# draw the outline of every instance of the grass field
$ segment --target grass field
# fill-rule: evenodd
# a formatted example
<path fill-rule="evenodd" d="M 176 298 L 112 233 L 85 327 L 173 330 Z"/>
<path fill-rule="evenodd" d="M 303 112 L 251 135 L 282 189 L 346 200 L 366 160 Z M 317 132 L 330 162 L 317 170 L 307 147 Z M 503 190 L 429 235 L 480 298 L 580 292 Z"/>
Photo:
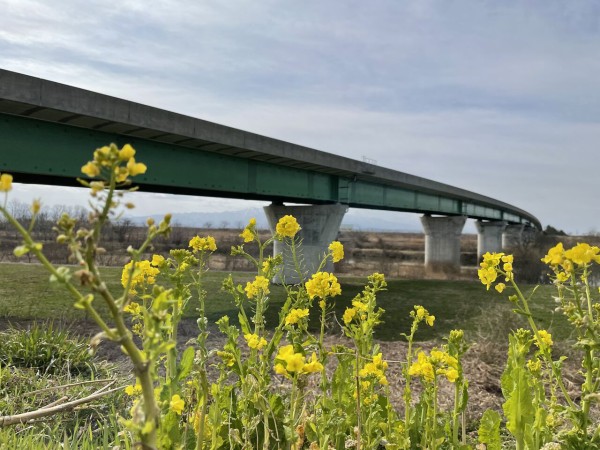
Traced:
<path fill-rule="evenodd" d="M 378 296 L 378 304 L 386 311 L 376 337 L 383 340 L 399 340 L 402 332 L 407 332 L 410 325 L 409 313 L 415 304 L 424 305 L 436 318 L 435 328 L 421 327 L 417 339 L 421 340 L 440 339 L 452 329 L 459 328 L 471 333 L 493 334 L 500 324 L 504 331 L 509 327 L 518 327 L 525 322 L 516 315 L 510 313 L 511 305 L 507 300 L 508 290 L 501 295 L 492 290 L 488 292 L 480 282 L 388 279 L 388 290 Z M 39 264 L 0 264 L 0 317 L 6 321 L 15 320 L 58 320 L 67 322 L 87 319 L 84 311 L 73 308 L 71 298 L 62 286 L 49 284 L 47 273 Z M 568 338 L 566 323 L 562 316 L 554 313 L 553 290 L 552 286 L 541 286 L 536 292 L 532 302 L 532 309 L 540 326 L 550 329 L 556 339 Z M 224 315 L 229 315 L 234 322 L 237 315 L 232 299 L 220 289 L 222 281 L 227 274 L 223 272 L 209 272 L 206 278 L 206 289 L 209 293 L 207 303 L 207 315 L 211 323 Z M 340 279 L 343 294 L 335 299 L 336 316 L 340 318 L 353 297 L 363 289 L 366 278 L 346 277 Z M 275 324 L 280 307 L 285 299 L 285 290 L 275 285 L 272 290 L 271 303 L 267 316 L 268 323 Z M 103 268 L 108 286 L 116 293 L 120 290 L 120 268 Z M 234 273 L 234 280 L 242 284 L 251 279 L 252 274 L 245 273 Z M 186 313 L 187 317 L 194 317 L 196 307 L 192 300 Z M 316 328 L 318 311 L 314 308 L 311 322 Z M 524 286 L 524 291 L 531 291 L 532 286 Z M 96 300 L 100 306 L 102 301 Z"/>

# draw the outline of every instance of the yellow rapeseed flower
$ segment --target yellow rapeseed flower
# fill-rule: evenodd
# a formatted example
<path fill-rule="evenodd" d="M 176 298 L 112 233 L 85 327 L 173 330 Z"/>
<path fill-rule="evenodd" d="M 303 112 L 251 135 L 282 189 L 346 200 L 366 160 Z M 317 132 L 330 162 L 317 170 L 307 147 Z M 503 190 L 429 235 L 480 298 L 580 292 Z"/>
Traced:
<path fill-rule="evenodd" d="M 417 355 L 417 361 L 413 362 L 409 368 L 408 372 L 410 376 L 416 376 L 423 377 L 424 381 L 432 382 L 435 377 L 435 372 L 432 364 L 429 359 L 423 351 L 419 351 Z"/>
<path fill-rule="evenodd" d="M 323 369 L 323 365 L 318 361 L 317 356 L 315 352 L 313 352 L 310 359 L 307 363 L 305 363 L 302 369 L 303 374 L 304 373 L 310 373 L 321 372 Z"/>
<path fill-rule="evenodd" d="M 250 229 L 246 228 L 245 227 L 243 231 L 240 235 L 244 240 L 245 243 L 252 242 L 254 239 L 254 235 Z"/>
<path fill-rule="evenodd" d="M 288 374 L 286 369 L 284 365 L 280 363 L 278 363 L 274 366 L 274 370 L 276 374 L 287 376 Z"/>
<path fill-rule="evenodd" d="M 141 313 L 141 307 L 139 303 L 135 302 L 132 302 L 128 304 L 123 308 L 124 313 L 125 312 L 130 313 L 134 315 L 137 315 Z"/>
<path fill-rule="evenodd" d="M 486 285 L 487 291 L 497 278 L 497 270 L 493 267 L 483 267 L 478 270 L 478 276 L 482 284 Z"/>
<path fill-rule="evenodd" d="M 435 316 L 430 314 L 423 306 L 419 305 L 415 305 L 413 311 L 411 311 L 410 315 L 415 318 L 419 322 L 424 320 L 429 326 L 433 326 L 435 320 Z"/>
<path fill-rule="evenodd" d="M 119 159 L 122 161 L 129 161 L 134 156 L 136 152 L 130 144 L 125 144 L 119 152 Z"/>
<path fill-rule="evenodd" d="M 344 313 L 343 316 L 343 322 L 347 325 L 353 320 L 356 315 L 357 312 L 355 308 L 347 308 Z"/>
<path fill-rule="evenodd" d="M 165 258 L 161 255 L 154 254 L 152 258 L 151 265 L 155 267 L 157 267 L 161 265 L 164 262 Z"/>
<path fill-rule="evenodd" d="M 177 394 L 176 394 L 172 396 L 172 397 L 169 404 L 170 410 L 174 412 L 178 415 L 181 415 L 184 409 L 185 405 L 185 403 L 183 399 Z"/>
<path fill-rule="evenodd" d="M 556 275 L 556 280 L 559 282 L 565 282 L 570 278 L 570 274 L 569 274 L 565 272 L 558 272 Z"/>
<path fill-rule="evenodd" d="M 129 396 L 138 395 L 142 392 L 142 388 L 140 383 L 137 380 L 135 385 L 129 385 L 125 387 L 125 393 Z"/>
<path fill-rule="evenodd" d="M 500 293 L 502 293 L 506 287 L 507 286 L 503 283 L 498 283 L 495 287 L 496 290 Z"/>
<path fill-rule="evenodd" d="M 333 297 L 341 294 L 341 287 L 334 275 L 327 272 L 318 272 L 312 275 L 311 280 L 307 281 L 305 285 L 308 294 L 310 298 L 318 297 L 324 299 L 327 297 Z"/>
<path fill-rule="evenodd" d="M 600 262 L 600 256 L 598 256 L 600 249 L 596 246 L 591 246 L 586 243 L 578 243 L 577 245 L 566 251 L 564 253 L 565 258 L 580 266 L 588 264 L 593 261 Z"/>
<path fill-rule="evenodd" d="M 289 325 L 296 324 L 303 318 L 308 316 L 309 314 L 309 310 L 310 309 L 307 308 L 303 309 L 292 309 L 288 314 L 285 319 L 285 325 Z"/>
<path fill-rule="evenodd" d="M 216 243 L 214 237 L 210 236 L 203 238 L 198 236 L 194 236 L 189 242 L 189 247 L 196 251 L 216 251 L 217 247 L 216 248 Z"/>
<path fill-rule="evenodd" d="M 245 243 L 251 242 L 254 240 L 256 233 L 255 226 L 256 228 L 256 220 L 255 218 L 251 218 L 248 224 L 240 235 L 244 240 Z"/>
<path fill-rule="evenodd" d="M 13 176 L 7 173 L 3 173 L 5 174 L 0 175 L 0 192 L 7 192 L 11 190 L 12 186 Z"/>
<path fill-rule="evenodd" d="M 136 176 L 142 174 L 144 174 L 147 170 L 147 166 L 143 163 L 137 163 L 134 157 L 130 158 L 127 164 L 127 172 L 128 170 L 130 176 Z"/>
<path fill-rule="evenodd" d="M 276 226 L 276 234 L 282 237 L 289 237 L 293 238 L 297 233 L 301 229 L 297 221 L 294 217 L 290 215 L 286 215 L 281 218 L 278 222 Z"/>
<path fill-rule="evenodd" d="M 90 161 L 81 168 L 81 172 L 91 178 L 98 176 L 100 173 L 100 167 L 94 162 Z"/>
<path fill-rule="evenodd" d="M 303 368 L 305 364 L 305 357 L 300 353 L 295 353 L 288 357 L 286 361 L 286 370 L 291 373 L 296 372 L 300 372 Z"/>
<path fill-rule="evenodd" d="M 352 300 L 352 304 L 355 309 L 360 312 L 366 312 L 368 309 L 368 305 L 359 300 Z"/>
<path fill-rule="evenodd" d="M 545 330 L 539 330 L 538 333 L 540 339 L 546 346 L 551 347 L 553 344 L 553 342 L 551 334 Z M 540 347 L 539 342 L 536 337 L 536 344 L 539 348 Z"/>
<path fill-rule="evenodd" d="M 267 345 L 267 341 L 264 337 L 260 337 L 256 334 L 246 333 L 248 334 L 244 334 L 244 337 L 249 347 L 253 349 L 260 350 L 265 346 Z"/>
<path fill-rule="evenodd" d="M 135 287 L 140 284 L 146 283 L 151 284 L 155 284 L 155 277 L 160 273 L 159 269 L 151 266 L 150 261 L 144 260 L 135 264 L 135 270 L 134 268 L 130 289 L 130 293 L 135 294 Z M 126 287 L 128 283 L 133 261 L 131 261 L 125 265 L 122 271 L 121 283 L 123 287 Z"/>
<path fill-rule="evenodd" d="M 453 383 L 456 382 L 457 378 L 458 378 L 459 374 L 457 370 L 453 368 L 451 368 L 446 370 L 445 375 L 448 380 L 449 381 Z"/>
<path fill-rule="evenodd" d="M 343 244 L 342 244 L 338 241 L 333 241 L 329 246 L 328 248 L 331 255 L 334 263 L 338 262 L 344 258 L 344 251 Z"/>
<path fill-rule="evenodd" d="M 126 181 L 128 176 L 129 176 L 129 172 L 127 168 L 123 167 L 115 167 L 114 169 L 115 179 L 118 183 L 122 183 Z"/>
<path fill-rule="evenodd" d="M 562 263 L 564 259 L 564 249 L 563 244 L 559 242 L 556 246 L 549 249 L 547 254 L 540 260 L 543 262 L 551 266 L 556 266 Z"/>
<path fill-rule="evenodd" d="M 247 282 L 245 289 L 248 298 L 252 299 L 258 296 L 261 292 L 265 295 L 270 294 L 269 285 L 269 280 L 263 276 L 256 276 L 254 281 L 251 282 Z"/>

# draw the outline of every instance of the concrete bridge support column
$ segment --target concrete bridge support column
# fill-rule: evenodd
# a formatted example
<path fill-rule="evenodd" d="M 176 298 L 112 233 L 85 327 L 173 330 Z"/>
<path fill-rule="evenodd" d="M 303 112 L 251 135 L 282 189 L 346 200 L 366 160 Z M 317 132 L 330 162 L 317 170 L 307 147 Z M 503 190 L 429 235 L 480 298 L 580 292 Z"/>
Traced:
<path fill-rule="evenodd" d="M 425 237 L 425 266 L 427 271 L 445 271 L 456 272 L 460 270 L 460 239 L 463 228 L 467 218 L 462 216 L 440 217 L 422 216 L 421 221 L 424 229 Z"/>
<path fill-rule="evenodd" d="M 502 247 L 504 250 L 508 250 L 517 248 L 521 246 L 523 242 L 524 224 L 509 224 L 504 230 L 502 236 Z"/>
<path fill-rule="evenodd" d="M 507 226 L 507 222 L 503 221 L 483 221 L 479 220 L 475 224 L 478 232 L 477 249 L 478 260 L 480 260 L 482 255 L 487 252 L 493 253 L 494 252 L 501 252 L 503 247 L 502 243 L 503 232 Z"/>
<path fill-rule="evenodd" d="M 274 255 L 283 254 L 284 262 L 284 267 L 282 271 L 273 281 L 277 283 L 295 284 L 307 279 L 316 272 L 322 260 L 324 254 L 328 252 L 328 245 L 336 239 L 344 215 L 349 207 L 342 205 L 325 205 L 287 206 L 280 204 L 273 204 L 264 208 L 272 234 L 275 233 L 276 225 L 280 218 L 286 215 L 291 215 L 295 217 L 301 228 L 298 235 L 303 241 L 299 251 L 298 258 L 301 263 L 302 277 L 298 274 L 288 247 L 284 242 L 274 241 Z M 333 264 L 329 261 L 322 271 L 333 272 Z"/>

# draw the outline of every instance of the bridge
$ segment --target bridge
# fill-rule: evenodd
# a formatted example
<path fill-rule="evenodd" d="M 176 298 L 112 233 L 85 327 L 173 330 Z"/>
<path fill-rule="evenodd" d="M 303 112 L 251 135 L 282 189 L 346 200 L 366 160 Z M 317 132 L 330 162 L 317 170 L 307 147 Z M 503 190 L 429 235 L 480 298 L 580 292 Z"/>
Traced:
<path fill-rule="evenodd" d="M 120 146 L 129 142 L 138 151 L 139 159 L 149 166 L 147 174 L 135 178 L 143 191 L 205 196 L 265 200 L 273 202 L 265 210 L 272 226 L 281 215 L 292 214 L 297 217 L 303 229 L 305 259 L 309 261 L 319 258 L 327 244 L 335 238 L 345 211 L 350 207 L 421 213 L 426 237 L 425 262 L 430 267 L 459 264 L 461 231 L 467 218 L 477 219 L 479 253 L 499 250 L 518 240 L 525 229 L 541 229 L 541 224 L 533 215 L 517 207 L 473 192 L 373 164 L 344 157 L 164 110 L 42 79 L 0 69 L 0 171 L 13 173 L 15 182 L 75 186 L 82 164 L 89 159 L 93 149 L 113 142 Z M 302 204 L 307 206 L 288 206 L 284 203 Z M 275 253 L 283 250 L 276 245 Z"/>

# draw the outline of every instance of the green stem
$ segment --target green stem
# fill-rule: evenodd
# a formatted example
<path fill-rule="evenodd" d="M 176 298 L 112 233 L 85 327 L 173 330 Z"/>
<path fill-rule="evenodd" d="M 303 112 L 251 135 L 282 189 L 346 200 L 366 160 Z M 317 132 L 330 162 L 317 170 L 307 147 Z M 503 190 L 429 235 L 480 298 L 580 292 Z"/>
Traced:
<path fill-rule="evenodd" d="M 326 316 L 326 312 L 325 308 L 326 304 L 324 304 L 322 309 L 321 307 L 321 322 L 320 326 L 319 345 L 320 359 L 323 360 L 324 356 L 323 343 L 324 339 L 325 327 Z M 327 300 L 323 299 L 322 301 L 324 302 Z"/>
<path fill-rule="evenodd" d="M 411 377 L 409 374 L 409 369 L 412 363 L 412 346 L 414 335 L 416 331 L 417 327 L 417 322 L 415 318 L 411 327 L 411 333 L 408 338 L 407 361 L 407 365 L 405 371 L 405 386 L 404 390 L 405 412 L 405 429 L 407 433 L 410 419 L 411 406 L 410 408 L 411 396 L 410 384 L 411 382 Z"/>
<path fill-rule="evenodd" d="M 533 319 L 528 305 L 528 301 L 522 293 L 515 281 L 511 277 L 511 283 L 523 305 L 523 310 L 525 313 L 529 324 L 533 331 L 543 357 L 548 365 L 552 370 L 563 395 L 569 406 L 571 408 L 575 411 L 579 409 L 572 400 L 562 380 L 562 378 L 558 368 L 553 363 L 550 350 L 540 337 L 538 329 Z"/>
<path fill-rule="evenodd" d="M 459 413 L 458 408 L 459 410 L 460 390 L 462 381 L 459 377 L 455 384 L 454 403 L 452 418 L 452 431 L 453 435 L 452 437 L 453 441 L 453 445 L 457 446 L 459 444 L 458 439 L 459 417 Z"/>
<path fill-rule="evenodd" d="M 362 428 L 362 417 L 361 404 L 360 400 L 361 398 L 359 370 L 360 362 L 359 353 L 357 349 L 355 352 L 355 363 L 356 367 L 355 372 L 356 385 L 357 395 L 356 403 L 357 415 L 357 427 L 356 446 L 357 450 L 360 450 L 361 446 Z"/>
<path fill-rule="evenodd" d="M 200 419 L 197 437 L 196 448 L 198 450 L 202 450 L 204 445 L 204 438 L 205 420 L 207 412 L 208 406 L 208 383 L 206 373 L 203 367 L 200 371 L 200 386 L 202 390 L 202 403 L 200 415 Z"/>

